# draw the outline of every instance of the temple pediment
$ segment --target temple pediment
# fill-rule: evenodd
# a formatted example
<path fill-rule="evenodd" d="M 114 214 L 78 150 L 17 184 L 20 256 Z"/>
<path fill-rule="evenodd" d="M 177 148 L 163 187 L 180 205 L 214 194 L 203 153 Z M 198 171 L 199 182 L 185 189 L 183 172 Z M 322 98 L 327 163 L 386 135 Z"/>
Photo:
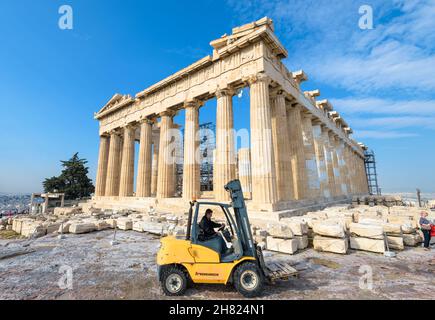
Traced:
<path fill-rule="evenodd" d="M 122 95 L 117 93 L 96 113 L 95 114 L 95 118 L 97 119 L 104 115 L 117 109 L 120 108 L 125 105 L 131 103 L 134 99 L 129 95 Z"/>

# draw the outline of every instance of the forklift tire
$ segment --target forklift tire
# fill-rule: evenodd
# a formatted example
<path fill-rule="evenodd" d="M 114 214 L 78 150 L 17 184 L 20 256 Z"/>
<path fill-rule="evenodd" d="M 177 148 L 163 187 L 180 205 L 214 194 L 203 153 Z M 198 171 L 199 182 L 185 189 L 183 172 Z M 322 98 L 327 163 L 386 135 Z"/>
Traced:
<path fill-rule="evenodd" d="M 187 288 L 188 282 L 188 278 L 185 272 L 176 266 L 172 266 L 164 269 L 162 272 L 160 283 L 165 295 L 170 296 L 180 296 L 184 294 Z"/>
<path fill-rule="evenodd" d="M 237 291 L 245 297 L 250 298 L 259 296 L 262 292 L 264 283 L 262 275 L 255 262 L 245 262 L 238 266 L 234 273 L 233 279 L 234 285 Z"/>

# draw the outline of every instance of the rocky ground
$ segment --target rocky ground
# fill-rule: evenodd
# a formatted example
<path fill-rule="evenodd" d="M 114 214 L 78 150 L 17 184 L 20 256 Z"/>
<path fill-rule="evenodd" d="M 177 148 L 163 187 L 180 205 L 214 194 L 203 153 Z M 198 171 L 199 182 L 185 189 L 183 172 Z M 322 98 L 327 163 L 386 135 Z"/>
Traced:
<path fill-rule="evenodd" d="M 53 234 L 37 239 L 0 239 L 0 299 L 164 299 L 156 277 L 155 255 L 159 247 L 159 238 L 145 233 L 118 231 L 116 236 L 118 243 L 112 247 L 113 229 L 99 232 L 80 235 L 66 235 L 66 239 L 60 240 Z M 435 299 L 435 248 L 428 252 L 420 248 L 408 248 L 395 258 L 387 258 L 382 255 L 351 250 L 349 255 L 316 252 L 310 248 L 292 256 L 266 252 L 266 260 L 280 259 L 291 262 L 300 272 L 297 278 L 267 286 L 262 299 Z M 215 285 L 197 285 L 187 291 L 185 299 L 240 299 L 239 295 L 233 288 Z M 372 273 L 372 289 L 368 288 L 366 280 Z M 72 269 L 72 282 L 65 281 L 67 276 Z M 64 288 L 71 283 L 73 288 Z"/>

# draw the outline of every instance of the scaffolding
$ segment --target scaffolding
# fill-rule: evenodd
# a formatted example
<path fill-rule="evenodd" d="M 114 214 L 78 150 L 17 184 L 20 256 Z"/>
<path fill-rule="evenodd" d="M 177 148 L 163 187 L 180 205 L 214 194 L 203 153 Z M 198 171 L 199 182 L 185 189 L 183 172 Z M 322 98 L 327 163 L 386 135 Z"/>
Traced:
<path fill-rule="evenodd" d="M 370 195 L 381 195 L 381 190 L 379 187 L 377 177 L 376 163 L 375 156 L 374 152 L 371 150 L 366 150 L 364 151 L 365 159 L 365 168 Z"/>
<path fill-rule="evenodd" d="M 213 151 L 216 147 L 215 132 L 215 124 L 211 122 L 205 123 L 199 125 L 199 137 L 200 145 L 199 149 L 200 155 L 200 191 L 213 191 Z M 176 163 L 176 194 L 181 195 L 182 191 L 183 169 L 183 151 L 184 147 L 183 143 L 183 139 L 179 139 L 177 148 Z M 182 131 L 182 136 L 184 136 L 184 128 Z"/>
<path fill-rule="evenodd" d="M 216 147 L 215 132 L 215 123 L 209 122 L 200 125 L 200 183 L 201 191 L 213 191 L 213 151 Z"/>

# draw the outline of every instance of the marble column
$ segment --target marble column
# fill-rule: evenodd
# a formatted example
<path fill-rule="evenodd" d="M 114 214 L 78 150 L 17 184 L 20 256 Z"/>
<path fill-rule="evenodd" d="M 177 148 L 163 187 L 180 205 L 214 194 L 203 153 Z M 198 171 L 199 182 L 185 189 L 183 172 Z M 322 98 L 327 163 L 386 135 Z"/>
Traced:
<path fill-rule="evenodd" d="M 294 193 L 292 180 L 288 178 L 292 176 L 292 167 L 291 160 L 289 156 L 290 152 L 290 140 L 288 134 L 289 130 L 288 129 L 287 122 L 285 98 L 284 92 L 280 90 L 272 95 L 271 100 L 272 133 L 273 146 L 275 158 L 276 184 L 277 186 L 277 201 L 287 201 L 293 199 L 293 195 Z"/>
<path fill-rule="evenodd" d="M 345 144 L 339 137 L 336 141 L 337 149 L 337 154 L 339 163 L 339 167 L 341 179 L 341 194 L 345 195 L 349 195 L 350 194 L 349 185 L 349 176 L 347 168 L 346 158 L 345 151 Z"/>
<path fill-rule="evenodd" d="M 306 169 L 307 174 L 308 178 L 308 197 L 312 199 L 320 197 L 321 193 L 319 172 L 318 167 L 313 134 L 312 115 L 308 113 L 302 112 L 301 116 L 302 120 L 302 127 L 304 150 Z"/>
<path fill-rule="evenodd" d="M 107 171 L 109 151 L 110 139 L 108 135 L 101 135 L 100 138 L 99 154 L 98 161 L 97 175 L 96 179 L 95 196 L 105 196 L 105 190 L 107 175 Z"/>
<path fill-rule="evenodd" d="M 151 182 L 152 160 L 152 130 L 153 122 L 148 119 L 144 119 L 140 124 L 140 142 L 139 149 L 138 168 L 136 194 L 137 197 L 151 197 Z"/>
<path fill-rule="evenodd" d="M 236 177 L 235 172 L 236 161 L 235 154 L 234 129 L 233 124 L 233 111 L 232 100 L 233 92 L 230 90 L 224 89 L 220 89 L 216 91 L 217 102 L 216 125 L 216 159 L 215 168 L 216 188 L 214 191 L 215 199 L 218 201 L 229 201 L 229 193 L 224 189 L 224 185 Z"/>
<path fill-rule="evenodd" d="M 121 138 L 119 134 L 115 132 L 111 132 L 110 137 L 110 141 L 108 162 L 106 183 L 105 196 L 118 196 L 119 194 L 120 171 L 121 147 Z"/>
<path fill-rule="evenodd" d="M 327 170 L 328 180 L 329 185 L 330 197 L 334 197 L 336 195 L 335 182 L 333 162 L 331 150 L 332 150 L 329 138 L 329 131 L 326 127 L 322 127 L 322 139 L 324 142 L 324 149 L 326 166 Z"/>
<path fill-rule="evenodd" d="M 338 196 L 342 195 L 341 188 L 341 177 L 339 167 L 339 162 L 337 153 L 338 145 L 336 142 L 336 135 L 331 131 L 329 131 L 329 138 L 331 150 L 331 155 L 333 168 L 334 182 L 334 196 Z"/>
<path fill-rule="evenodd" d="M 265 204 L 273 204 L 277 202 L 276 187 L 275 164 L 275 160 L 273 147 L 271 115 L 270 105 L 269 90 L 270 78 L 261 73 L 250 79 L 250 111 L 251 133 L 251 161 L 252 183 L 252 198 L 254 203 Z"/>
<path fill-rule="evenodd" d="M 135 127 L 131 125 L 127 125 L 124 129 L 124 134 L 121 167 L 120 182 L 119 197 L 126 197 L 133 196 L 134 186 L 134 172 L 135 150 Z"/>
<path fill-rule="evenodd" d="M 324 149 L 324 143 L 322 133 L 322 124 L 316 121 L 313 125 L 313 137 L 317 163 L 320 187 L 321 196 L 325 198 L 331 198 L 331 193 L 329 188 L 329 184 L 327 166 Z"/>
<path fill-rule="evenodd" d="M 216 149 L 213 149 L 212 155 L 213 165 L 213 192 L 214 194 L 217 188 L 216 187 L 217 176 L 216 175 Z"/>
<path fill-rule="evenodd" d="M 172 192 L 174 189 L 173 185 L 175 180 L 173 176 L 174 174 L 174 169 L 173 165 L 174 161 L 173 150 L 174 152 L 174 147 L 171 142 L 172 142 L 172 135 L 171 131 L 173 126 L 173 113 L 166 111 L 161 114 L 159 152 L 158 169 L 157 190 L 156 194 L 157 198 L 168 198 L 173 196 Z"/>
<path fill-rule="evenodd" d="M 153 146 L 152 163 L 152 167 L 151 188 L 151 195 L 155 196 L 157 191 L 158 168 L 159 149 L 159 145 L 160 135 L 159 136 L 160 129 L 157 131 L 153 131 L 152 142 Z"/>
<path fill-rule="evenodd" d="M 182 195 L 185 200 L 189 200 L 198 199 L 200 196 L 200 175 L 199 138 L 199 104 L 196 102 L 192 102 L 185 105 L 185 119 L 184 142 L 183 174 L 183 188 Z"/>
<path fill-rule="evenodd" d="M 239 178 L 244 196 L 247 199 L 251 199 L 252 195 L 252 188 L 251 169 L 251 165 L 250 148 L 241 148 L 238 152 L 238 168 Z"/>
<path fill-rule="evenodd" d="M 368 183 L 367 174 L 365 163 L 365 158 L 362 158 L 362 163 L 363 169 L 363 193 L 368 194 L 369 192 L 369 187 Z"/>
<path fill-rule="evenodd" d="M 308 198 L 308 193 L 307 188 L 308 188 L 306 168 L 305 158 L 305 154 L 302 130 L 301 109 L 299 105 L 287 108 L 287 116 L 289 136 L 290 146 L 290 157 L 292 166 L 293 182 L 294 199 L 299 200 Z"/>
<path fill-rule="evenodd" d="M 350 147 L 346 144 L 344 150 L 344 156 L 346 164 L 348 185 L 348 190 L 350 195 L 353 195 L 355 192 L 353 177 L 353 171 L 351 155 L 351 151 Z"/>

